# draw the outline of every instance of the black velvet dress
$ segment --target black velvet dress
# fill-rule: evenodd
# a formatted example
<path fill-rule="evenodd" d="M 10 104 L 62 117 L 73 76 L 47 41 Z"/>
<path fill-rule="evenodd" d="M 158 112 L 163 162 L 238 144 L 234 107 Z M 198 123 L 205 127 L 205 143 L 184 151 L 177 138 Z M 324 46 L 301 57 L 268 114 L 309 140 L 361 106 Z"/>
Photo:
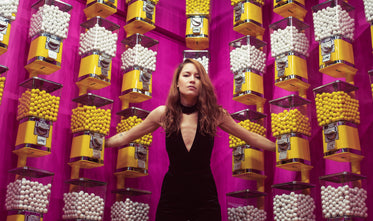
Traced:
<path fill-rule="evenodd" d="M 195 137 L 189 153 L 186 147 L 180 131 L 176 133 L 171 134 L 171 136 L 166 136 L 166 147 L 170 162 L 169 169 L 164 178 L 161 191 L 161 195 L 157 210 L 156 217 L 157 221 L 221 221 L 221 213 L 217 195 L 216 185 L 210 167 L 210 160 L 214 142 L 214 137 L 201 134 L 198 125 Z"/>

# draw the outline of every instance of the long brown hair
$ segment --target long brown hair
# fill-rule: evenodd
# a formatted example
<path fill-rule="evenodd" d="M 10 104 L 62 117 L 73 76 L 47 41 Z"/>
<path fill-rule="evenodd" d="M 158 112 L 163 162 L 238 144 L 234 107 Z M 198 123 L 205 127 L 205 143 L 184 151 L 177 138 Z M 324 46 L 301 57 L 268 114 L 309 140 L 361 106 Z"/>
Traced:
<path fill-rule="evenodd" d="M 169 134 L 176 132 L 180 130 L 180 126 L 182 111 L 180 104 L 180 94 L 177 85 L 179 78 L 181 72 L 185 64 L 189 63 L 194 64 L 200 76 L 201 85 L 202 85 L 197 101 L 196 107 L 199 113 L 199 118 L 200 130 L 203 135 L 207 134 L 213 136 L 216 134 L 217 127 L 218 121 L 219 116 L 224 112 L 222 107 L 217 104 L 217 100 L 214 88 L 203 66 L 200 62 L 192 59 L 187 59 L 182 63 L 181 63 L 175 71 L 169 93 L 166 106 L 166 111 L 163 120 L 165 131 Z"/>

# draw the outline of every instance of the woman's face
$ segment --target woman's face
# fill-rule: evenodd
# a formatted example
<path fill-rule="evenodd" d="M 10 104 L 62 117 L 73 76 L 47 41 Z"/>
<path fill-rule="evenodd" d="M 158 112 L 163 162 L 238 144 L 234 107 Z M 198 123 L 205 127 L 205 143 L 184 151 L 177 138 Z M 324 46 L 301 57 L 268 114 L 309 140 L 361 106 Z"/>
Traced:
<path fill-rule="evenodd" d="M 200 75 L 197 70 L 194 64 L 190 63 L 186 63 L 183 67 L 180 73 L 177 86 L 178 85 L 180 96 L 189 97 L 196 97 L 198 96 L 201 89 L 201 85 Z"/>

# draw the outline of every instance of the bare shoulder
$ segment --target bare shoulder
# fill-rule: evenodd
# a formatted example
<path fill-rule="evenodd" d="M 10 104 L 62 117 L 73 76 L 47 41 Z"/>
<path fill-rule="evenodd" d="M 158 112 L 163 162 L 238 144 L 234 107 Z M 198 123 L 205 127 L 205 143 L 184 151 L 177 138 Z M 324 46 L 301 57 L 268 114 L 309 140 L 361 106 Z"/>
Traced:
<path fill-rule="evenodd" d="M 166 110 L 166 106 L 164 105 L 160 105 L 151 112 L 152 114 L 161 117 L 165 114 Z"/>
<path fill-rule="evenodd" d="M 163 116 L 164 115 L 166 110 L 166 106 L 164 105 L 160 105 L 162 106 L 159 106 L 150 112 L 147 118 L 147 119 L 160 125 L 161 127 L 161 120 Z"/>

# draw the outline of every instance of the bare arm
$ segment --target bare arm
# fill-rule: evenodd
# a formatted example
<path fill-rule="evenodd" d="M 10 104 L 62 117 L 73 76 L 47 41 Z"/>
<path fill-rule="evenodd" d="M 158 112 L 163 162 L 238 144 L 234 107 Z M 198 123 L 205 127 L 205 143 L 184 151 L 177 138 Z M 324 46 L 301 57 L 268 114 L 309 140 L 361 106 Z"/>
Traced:
<path fill-rule="evenodd" d="M 234 121 L 232 117 L 227 113 L 223 113 L 221 119 L 221 123 L 220 121 L 219 127 L 226 132 L 243 140 L 248 144 L 254 147 L 260 148 L 264 150 L 275 151 L 275 143 L 264 137 L 258 134 L 251 132 L 244 128 Z"/>
<path fill-rule="evenodd" d="M 117 147 L 122 146 L 131 142 L 132 141 L 137 139 L 149 133 L 151 133 L 161 126 L 161 118 L 165 111 L 165 106 L 160 106 L 155 109 L 149 113 L 149 114 L 145 119 L 144 121 L 127 131 L 119 133 L 106 140 L 105 145 L 107 147 Z"/>

